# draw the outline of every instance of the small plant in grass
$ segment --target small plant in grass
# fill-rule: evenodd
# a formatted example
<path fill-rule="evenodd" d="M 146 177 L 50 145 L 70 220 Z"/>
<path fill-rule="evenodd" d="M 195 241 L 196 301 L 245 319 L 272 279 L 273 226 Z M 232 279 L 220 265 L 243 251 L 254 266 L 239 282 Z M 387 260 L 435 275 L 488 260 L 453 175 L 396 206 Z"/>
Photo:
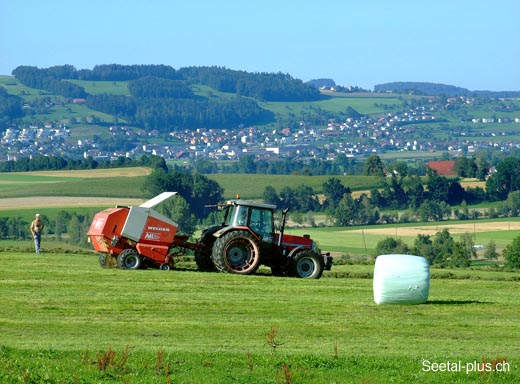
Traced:
<path fill-rule="evenodd" d="M 253 365 L 251 352 L 248 352 L 246 355 L 247 361 L 247 365 L 250 372 L 252 372 L 254 368 L 254 365 Z"/>
<path fill-rule="evenodd" d="M 277 347 L 278 347 L 284 344 L 283 343 L 277 340 L 277 335 L 278 331 L 277 327 L 273 325 L 270 329 L 269 333 L 267 335 L 267 345 L 268 345 L 273 355 L 276 351 Z"/>
<path fill-rule="evenodd" d="M 108 350 L 102 353 L 98 353 L 97 360 L 97 366 L 99 371 L 105 371 L 112 368 L 120 371 L 125 373 L 126 367 L 125 367 L 129 357 L 129 347 L 128 345 L 123 349 L 121 358 L 119 362 L 116 361 L 116 352 L 109 346 Z"/>
<path fill-rule="evenodd" d="M 280 382 L 287 384 L 291 384 L 293 382 L 292 380 L 292 376 L 289 364 L 287 363 L 283 363 L 281 367 L 282 372 L 282 376 Z"/>
<path fill-rule="evenodd" d="M 161 369 L 162 371 L 163 365 L 164 351 L 161 349 L 157 352 L 156 363 L 156 373 L 160 373 Z"/>

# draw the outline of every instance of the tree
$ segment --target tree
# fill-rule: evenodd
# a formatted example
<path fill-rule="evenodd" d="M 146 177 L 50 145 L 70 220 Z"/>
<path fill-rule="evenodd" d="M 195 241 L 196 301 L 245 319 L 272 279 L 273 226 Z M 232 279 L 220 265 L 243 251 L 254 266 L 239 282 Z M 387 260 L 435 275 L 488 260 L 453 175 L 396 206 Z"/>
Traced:
<path fill-rule="evenodd" d="M 266 203 L 275 205 L 277 206 L 281 206 L 281 202 L 276 190 L 273 186 L 268 185 L 264 188 L 263 197 L 263 201 Z"/>
<path fill-rule="evenodd" d="M 188 202 L 191 212 L 199 219 L 203 219 L 209 212 L 206 205 L 214 205 L 222 201 L 223 188 L 215 181 L 209 179 L 203 175 L 199 174 L 192 175 L 176 170 L 174 170 L 169 173 L 161 169 L 156 169 L 146 178 L 145 187 L 150 197 L 157 195 L 165 191 L 177 192 L 181 196 Z"/>
<path fill-rule="evenodd" d="M 388 254 L 395 254 L 393 253 L 402 254 L 406 254 L 410 253 L 410 249 L 407 244 L 400 239 L 395 239 L 392 237 L 387 237 L 377 243 L 376 250 L 377 255 Z"/>
<path fill-rule="evenodd" d="M 344 194 L 335 211 L 333 215 L 335 220 L 335 224 L 339 226 L 347 226 L 352 224 L 355 220 L 357 214 L 356 205 L 354 200 L 351 194 Z"/>
<path fill-rule="evenodd" d="M 520 190 L 520 172 L 518 171 L 520 168 L 520 159 L 515 157 L 508 157 L 499 163 L 496 168 L 496 172 L 489 177 L 486 182 L 486 190 L 490 199 L 495 200 L 504 200 L 510 192 Z"/>
<path fill-rule="evenodd" d="M 443 266 L 447 265 L 449 259 L 453 253 L 455 246 L 455 242 L 451 235 L 447 229 L 443 229 L 442 231 L 436 233 L 434 237 L 433 243 L 434 255 L 433 263 Z"/>
<path fill-rule="evenodd" d="M 374 154 L 371 154 L 367 159 L 364 164 L 363 173 L 364 175 L 373 176 L 384 176 L 384 166 L 379 156 Z"/>
<path fill-rule="evenodd" d="M 461 157 L 457 157 L 459 158 L 455 159 L 454 170 L 459 177 L 467 177 L 472 178 L 477 177 L 478 167 L 476 160 L 473 158 Z"/>
<path fill-rule="evenodd" d="M 191 211 L 190 207 L 185 199 L 179 195 L 175 195 L 174 197 L 162 203 L 157 207 L 157 211 L 171 219 L 178 224 L 179 232 L 186 235 L 191 236 L 195 232 L 197 225 L 197 219 Z"/>
<path fill-rule="evenodd" d="M 289 208 L 292 210 L 299 211 L 300 207 L 299 202 L 293 189 L 287 186 L 285 186 L 280 192 L 279 197 L 280 195 L 280 207 L 283 208 Z"/>
<path fill-rule="evenodd" d="M 303 212 L 303 213 L 315 211 L 319 210 L 320 203 L 318 198 L 315 192 L 312 187 L 303 184 L 296 187 L 295 191 L 295 197 L 298 202 L 299 207 L 299 211 Z"/>
<path fill-rule="evenodd" d="M 57 240 L 59 241 L 62 239 L 61 234 L 67 231 L 67 224 L 71 218 L 71 217 L 70 213 L 66 211 L 60 210 L 57 214 L 55 219 L 54 232 Z"/>
<path fill-rule="evenodd" d="M 350 188 L 343 185 L 340 179 L 336 177 L 332 177 L 327 180 L 323 185 L 323 192 L 325 196 L 326 200 L 326 206 L 333 208 L 337 207 L 337 206 L 345 194 L 350 194 L 351 192 Z"/>
<path fill-rule="evenodd" d="M 520 212 L 520 191 L 513 191 L 515 192 L 510 192 L 507 198 L 507 200 L 500 205 L 502 209 L 504 214 L 511 217 L 519 216 Z"/>
<path fill-rule="evenodd" d="M 414 244 L 413 253 L 417 255 L 425 257 L 431 265 L 435 257 L 435 250 L 430 235 L 418 234 L 416 240 L 415 238 Z"/>
<path fill-rule="evenodd" d="M 497 259 L 499 255 L 496 250 L 496 245 L 495 241 L 491 240 L 490 241 L 485 247 L 485 250 L 483 256 L 488 259 Z"/>
<path fill-rule="evenodd" d="M 437 171 L 436 171 L 428 167 L 427 174 L 428 177 L 427 182 L 428 197 L 433 200 L 438 201 L 449 201 L 449 192 L 450 182 L 446 177 L 438 175 Z"/>
<path fill-rule="evenodd" d="M 246 174 L 256 174 L 256 168 L 255 157 L 252 155 L 241 155 L 239 161 L 239 173 Z"/>
<path fill-rule="evenodd" d="M 504 249 L 502 254 L 506 261 L 506 266 L 512 268 L 520 268 L 520 235 L 514 239 L 512 243 L 508 244 Z"/>
<path fill-rule="evenodd" d="M 425 200 L 419 207 L 417 211 L 420 217 L 421 221 L 437 221 L 441 220 L 443 214 L 441 209 L 440 204 L 430 200 Z"/>

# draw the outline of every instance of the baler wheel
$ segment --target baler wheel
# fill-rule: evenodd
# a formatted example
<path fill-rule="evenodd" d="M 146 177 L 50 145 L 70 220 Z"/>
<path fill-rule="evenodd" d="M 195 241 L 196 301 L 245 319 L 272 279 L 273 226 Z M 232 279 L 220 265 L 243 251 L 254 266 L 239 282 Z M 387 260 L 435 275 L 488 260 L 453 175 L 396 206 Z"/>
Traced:
<path fill-rule="evenodd" d="M 101 253 L 99 255 L 99 263 L 102 268 L 108 268 L 113 267 L 116 265 L 117 261 L 111 254 Z"/>
<path fill-rule="evenodd" d="M 324 263 L 322 258 L 313 251 L 308 250 L 298 253 L 294 258 L 292 262 L 290 267 L 291 271 L 291 275 L 301 278 L 314 279 L 319 279 L 323 273 L 324 267 Z"/>
<path fill-rule="evenodd" d="M 102 268 L 106 268 L 110 266 L 109 264 L 110 256 L 104 253 L 100 253 L 99 256 L 99 264 Z"/>
<path fill-rule="evenodd" d="M 226 273 L 247 274 L 254 273 L 258 268 L 260 264 L 260 252 L 258 243 L 253 235 L 246 231 L 232 231 L 217 239 L 214 244 L 213 248 L 212 257 L 213 262 L 218 271 Z"/>
<path fill-rule="evenodd" d="M 172 269 L 171 265 L 167 263 L 162 263 L 159 267 L 160 270 L 169 271 Z"/>
<path fill-rule="evenodd" d="M 117 260 L 117 266 L 122 269 L 130 269 L 134 270 L 140 268 L 142 264 L 142 259 L 140 255 L 133 249 L 125 249 L 118 255 Z"/>

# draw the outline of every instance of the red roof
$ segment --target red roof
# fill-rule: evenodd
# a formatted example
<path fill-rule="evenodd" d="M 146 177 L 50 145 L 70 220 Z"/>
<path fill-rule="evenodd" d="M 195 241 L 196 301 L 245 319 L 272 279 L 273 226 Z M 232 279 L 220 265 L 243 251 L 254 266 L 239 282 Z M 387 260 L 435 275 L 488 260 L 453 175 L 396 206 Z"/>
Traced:
<path fill-rule="evenodd" d="M 456 176 L 456 173 L 454 169 L 455 161 L 453 160 L 447 160 L 445 161 L 435 161 L 429 162 L 425 165 L 430 168 L 437 171 L 438 174 L 442 176 Z"/>

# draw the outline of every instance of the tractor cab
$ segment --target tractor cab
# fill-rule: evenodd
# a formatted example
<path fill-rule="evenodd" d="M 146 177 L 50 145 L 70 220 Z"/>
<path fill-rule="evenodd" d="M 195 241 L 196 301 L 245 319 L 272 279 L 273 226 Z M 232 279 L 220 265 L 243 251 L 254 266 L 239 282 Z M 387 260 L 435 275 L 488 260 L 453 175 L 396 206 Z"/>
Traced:
<path fill-rule="evenodd" d="M 276 208 L 274 205 L 257 203 L 248 201 L 234 200 L 226 203 L 225 208 L 224 227 L 240 227 L 249 228 L 264 242 L 273 242 L 275 233 L 273 213 Z"/>

